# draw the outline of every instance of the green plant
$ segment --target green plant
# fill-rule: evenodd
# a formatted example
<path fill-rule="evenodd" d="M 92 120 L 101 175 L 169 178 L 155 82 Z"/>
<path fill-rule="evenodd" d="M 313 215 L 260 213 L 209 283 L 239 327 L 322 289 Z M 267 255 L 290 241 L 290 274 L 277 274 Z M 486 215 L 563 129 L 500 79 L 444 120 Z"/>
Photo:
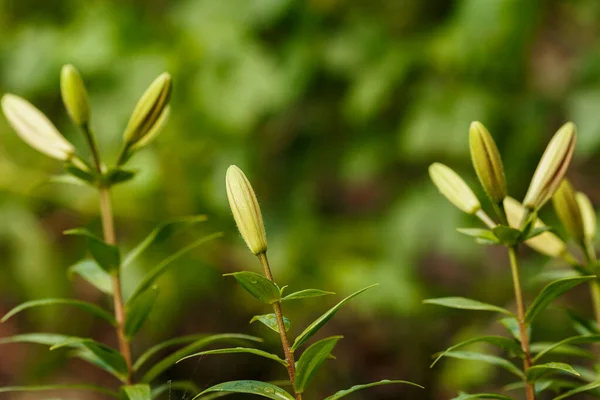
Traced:
<path fill-rule="evenodd" d="M 342 336 L 334 336 L 322 339 L 312 344 L 296 359 L 296 352 L 310 340 L 335 314 L 347 301 L 376 285 L 366 287 L 346 297 L 314 321 L 299 334 L 291 345 L 287 333 L 291 322 L 283 315 L 282 304 L 289 302 L 330 295 L 335 293 L 318 289 L 306 289 L 284 295 L 285 286 L 281 287 L 275 283 L 267 255 L 267 240 L 260 209 L 255 193 L 244 173 L 237 166 L 229 166 L 226 178 L 227 193 L 231 209 L 239 230 L 249 249 L 258 258 L 264 275 L 248 271 L 226 274 L 234 277 L 241 286 L 257 299 L 272 306 L 273 313 L 254 316 L 250 322 L 258 321 L 279 335 L 284 355 L 284 359 L 275 354 L 252 348 L 237 347 L 199 352 L 184 358 L 214 354 L 247 353 L 267 358 L 278 363 L 287 370 L 293 395 L 278 386 L 267 382 L 247 380 L 224 382 L 208 388 L 196 397 L 211 393 L 247 393 L 274 399 L 301 400 L 313 377 L 324 361 L 333 357 L 331 353 Z M 328 397 L 327 400 L 336 400 L 359 390 L 379 385 L 396 384 L 409 384 L 423 388 L 411 382 L 400 380 L 382 380 L 382 381 L 354 386 L 349 389 L 340 391 Z"/>
<path fill-rule="evenodd" d="M 575 196 L 564 192 L 568 188 L 562 182 L 573 154 L 576 137 L 575 125 L 566 123 L 551 140 L 536 170 L 522 205 L 512 198 L 508 197 L 502 162 L 497 148 L 491 136 L 482 124 L 473 122 L 470 129 L 471 154 L 475 171 L 489 199 L 500 224 L 496 222 L 486 214 L 476 196 L 455 172 L 441 164 L 433 164 L 430 168 L 431 178 L 440 191 L 454 204 L 463 211 L 479 218 L 489 229 L 469 228 L 459 228 L 459 232 L 475 238 L 477 243 L 487 245 L 502 245 L 507 249 L 513 283 L 516 314 L 507 309 L 467 298 L 455 297 L 428 299 L 425 303 L 460 309 L 489 311 L 505 315 L 500 321 L 514 338 L 502 336 L 483 336 L 472 338 L 454 345 L 438 354 L 432 366 L 443 357 L 450 357 L 485 362 L 501 367 L 519 377 L 522 382 L 507 386 L 512 389 L 522 387 L 528 400 L 534 400 L 537 394 L 549 389 L 559 390 L 573 385 L 582 391 L 579 384 L 563 379 L 561 375 L 580 376 L 580 372 L 568 364 L 560 362 L 541 362 L 545 356 L 562 345 L 531 343 L 531 324 L 542 311 L 554 300 L 570 289 L 584 282 L 589 282 L 596 286 L 595 269 L 579 268 L 583 274 L 549 282 L 527 308 L 522 294 L 519 261 L 517 251 L 520 244 L 525 243 L 545 254 L 555 257 L 562 257 L 572 261 L 565 243 L 537 218 L 538 210 L 554 196 L 560 202 L 564 203 L 563 197 L 569 197 L 569 211 L 574 208 Z M 480 341 L 502 348 L 510 356 L 522 359 L 522 369 L 508 360 L 494 355 L 459 350 Z M 577 230 L 582 245 L 592 239 L 592 222 L 588 216 L 586 235 L 583 231 L 583 221 L 570 221 L 570 230 Z M 455 399 L 484 398 L 511 399 L 507 396 L 487 393 L 470 395 L 463 393 Z M 568 344 L 570 339 L 566 339 L 563 344 Z"/>
<path fill-rule="evenodd" d="M 157 263 L 135 286 L 133 292 L 125 299 L 122 294 L 121 272 L 151 246 L 166 239 L 182 228 L 193 226 L 206 220 L 204 215 L 179 218 L 161 224 L 127 254 L 121 255 L 116 239 L 111 200 L 111 188 L 135 178 L 136 171 L 125 168 L 127 161 L 137 152 L 153 140 L 163 127 L 168 117 L 172 86 L 170 74 L 163 73 L 150 85 L 137 104 L 123 134 L 123 144 L 114 166 L 107 166 L 100 155 L 90 123 L 90 111 L 85 86 L 75 67 L 68 65 L 63 68 L 61 76 L 61 93 L 68 114 L 84 135 L 91 154 L 91 163 L 85 160 L 77 154 L 75 147 L 61 135 L 48 118 L 24 99 L 11 94 L 3 95 L 2 108 L 8 121 L 23 140 L 39 151 L 63 162 L 70 181 L 91 186 L 98 190 L 103 234 L 102 239 L 83 227 L 69 230 L 64 234 L 81 236 L 85 241 L 91 258 L 82 260 L 68 269 L 71 274 L 77 274 L 113 300 L 113 313 L 94 304 L 74 299 L 58 298 L 33 300 L 17 306 L 3 317 L 2 322 L 27 309 L 56 305 L 76 307 L 104 320 L 114 327 L 118 340 L 118 350 L 87 337 L 74 337 L 52 333 L 28 333 L 0 339 L 0 344 L 24 342 L 48 345 L 50 349 L 69 348 L 73 356 L 87 361 L 117 378 L 120 385 L 120 393 L 108 388 L 80 384 L 7 387 L 0 388 L 0 392 L 51 390 L 65 388 L 98 391 L 116 398 L 136 400 L 154 399 L 167 389 L 164 385 L 151 388 L 150 384 L 178 359 L 217 342 L 247 343 L 261 341 L 253 336 L 235 334 L 195 335 L 171 339 L 151 347 L 134 360 L 131 353 L 131 343 L 151 312 L 158 294 L 156 282 L 180 257 L 202 244 L 221 235 L 216 233 L 201 238 Z M 149 366 L 150 362 L 165 349 L 185 345 L 182 349 Z M 171 382 L 168 387 L 174 389 L 195 390 L 193 384 L 186 382 Z"/>

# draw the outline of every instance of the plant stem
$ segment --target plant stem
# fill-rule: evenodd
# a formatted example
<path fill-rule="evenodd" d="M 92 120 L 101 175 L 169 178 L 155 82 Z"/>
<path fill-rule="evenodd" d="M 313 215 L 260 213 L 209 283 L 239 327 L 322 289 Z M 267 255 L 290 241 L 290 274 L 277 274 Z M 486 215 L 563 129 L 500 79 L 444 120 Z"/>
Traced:
<path fill-rule="evenodd" d="M 523 301 L 519 273 L 519 269 L 515 246 L 509 246 L 508 249 L 514 288 L 516 304 L 517 306 L 517 316 L 519 328 L 521 345 L 524 355 L 523 364 L 524 374 L 527 375 L 528 369 L 532 366 L 528 335 L 525 320 L 525 309 Z M 533 384 L 528 382 L 526 378 L 524 380 L 527 400 L 535 400 L 535 394 Z"/>
<path fill-rule="evenodd" d="M 302 400 L 302 394 L 295 391 L 295 362 L 294 355 L 291 349 L 285 328 L 281 306 L 281 302 L 277 302 L 273 304 L 273 309 L 275 314 L 281 341 L 286 360 L 288 364 L 287 367 L 290 380 L 295 396 L 296 400 Z M 264 273 L 267 279 L 274 281 L 266 253 L 262 253 L 257 256 L 263 268 Z"/>
<path fill-rule="evenodd" d="M 126 384 L 130 385 L 133 381 L 133 373 L 131 351 L 131 346 L 129 341 L 124 332 L 125 320 L 125 309 L 121 291 L 120 276 L 120 271 L 118 270 L 111 274 L 113 289 L 113 300 L 115 317 L 117 324 L 116 330 L 120 351 L 126 363 L 128 372 L 126 378 Z M 116 244 L 116 238 L 114 224 L 114 219 L 111 201 L 110 187 L 101 184 L 98 188 L 99 189 L 100 209 L 104 240 L 110 244 Z M 82 128 L 90 149 L 97 172 L 101 175 L 103 174 L 103 169 L 98 149 L 92 133 L 87 123 Z"/>
<path fill-rule="evenodd" d="M 480 208 L 476 213 L 475 215 L 486 225 L 491 229 L 492 229 L 498 225 L 482 210 Z"/>

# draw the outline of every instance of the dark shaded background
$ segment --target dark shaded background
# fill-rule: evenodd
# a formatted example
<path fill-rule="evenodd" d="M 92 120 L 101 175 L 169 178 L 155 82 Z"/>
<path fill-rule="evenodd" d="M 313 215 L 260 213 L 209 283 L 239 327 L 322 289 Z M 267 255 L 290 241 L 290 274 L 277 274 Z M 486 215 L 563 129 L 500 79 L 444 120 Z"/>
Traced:
<path fill-rule="evenodd" d="M 468 124 L 480 119 L 493 133 L 503 154 L 511 195 L 521 199 L 547 140 L 564 121 L 573 120 L 579 127 L 578 155 L 568 176 L 598 204 L 597 170 L 600 141 L 600 3 L 596 0 L 305 0 L 120 0 L 0 0 L 0 92 L 14 92 L 34 102 L 82 150 L 85 143 L 64 112 L 58 91 L 60 66 L 73 62 L 84 75 L 93 107 L 93 122 L 103 155 L 115 158 L 123 129 L 136 100 L 153 78 L 165 69 L 172 73 L 175 85 L 171 120 L 155 144 L 132 161 L 142 171 L 132 183 L 115 189 L 118 237 L 125 249 L 131 248 L 162 219 L 206 212 L 211 221 L 156 248 L 126 274 L 130 283 L 157 261 L 200 235 L 221 229 L 226 238 L 195 251 L 160 280 L 160 300 L 133 351 L 138 354 L 151 344 L 180 334 L 235 331 L 271 337 L 265 348 L 279 353 L 278 341 L 261 326 L 247 325 L 252 315 L 268 311 L 222 273 L 259 267 L 237 234 L 225 198 L 224 173 L 232 162 L 246 170 L 262 203 L 275 279 L 295 290 L 310 287 L 334 290 L 340 297 L 372 282 L 382 286 L 357 298 L 325 327 L 321 335 L 343 333 L 345 337 L 317 378 L 310 398 L 319 398 L 350 385 L 385 378 L 405 378 L 428 386 L 424 391 L 397 385 L 354 395 L 355 399 L 449 399 L 457 390 L 498 389 L 512 378 L 492 368 L 469 362 L 448 360 L 429 370 L 430 355 L 459 340 L 484 332 L 500 333 L 493 316 L 450 311 L 420 304 L 427 297 L 458 295 L 510 306 L 511 286 L 506 257 L 500 248 L 480 248 L 454 231 L 457 226 L 478 226 L 478 222 L 458 212 L 437 193 L 427 178 L 427 166 L 436 159 L 455 167 L 477 190 L 468 154 Z M 83 281 L 64 277 L 67 267 L 85 255 L 79 239 L 61 236 L 62 230 L 83 225 L 99 228 L 96 193 L 90 189 L 43 183 L 62 166 L 26 147 L 0 117 L 0 315 L 22 301 L 49 296 L 73 296 L 104 304 L 106 299 Z M 111 378 L 63 354 L 30 344 L 0 347 L 0 385 L 82 381 L 113 385 Z M 253 356 L 231 355 L 186 362 L 173 368 L 162 380 L 191 378 L 203 387 L 231 378 L 283 379 L 285 372 Z M 21 332 L 61 332 L 115 343 L 114 333 L 101 322 L 74 310 L 48 308 L 24 313 L 0 326 L 0 337 Z M 573 333 L 562 313 L 548 312 L 534 328 L 534 340 L 557 340 Z M 337 299 L 313 300 L 286 308 L 296 334 Z M 528 299 L 541 287 L 534 279 L 547 261 L 523 248 Z M 589 315 L 588 294 L 583 287 L 561 301 Z M 553 222 L 552 210 L 546 209 L 543 218 Z M 49 398 L 38 394 L 10 399 Z M 67 392 L 62 398 L 84 398 Z"/>

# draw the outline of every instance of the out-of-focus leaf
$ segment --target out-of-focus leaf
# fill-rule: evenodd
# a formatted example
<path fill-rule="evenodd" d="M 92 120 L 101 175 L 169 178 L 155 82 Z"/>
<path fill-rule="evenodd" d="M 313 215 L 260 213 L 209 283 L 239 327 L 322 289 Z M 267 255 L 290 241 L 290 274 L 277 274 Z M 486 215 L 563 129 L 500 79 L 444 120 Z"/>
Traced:
<path fill-rule="evenodd" d="M 422 302 L 425 304 L 433 304 L 451 308 L 470 310 L 474 310 L 487 311 L 497 312 L 513 316 L 511 312 L 501 307 L 466 298 L 462 297 L 446 297 L 444 298 L 427 299 Z"/>
<path fill-rule="evenodd" d="M 136 288 L 127 301 L 127 303 L 133 302 L 135 298 L 151 286 L 152 286 L 157 279 L 168 270 L 172 263 L 192 250 L 201 245 L 211 240 L 222 236 L 222 233 L 215 233 L 202 238 L 185 247 L 172 255 L 163 260 L 146 275 Z"/>
<path fill-rule="evenodd" d="M 218 334 L 216 335 L 211 335 L 194 342 L 183 348 L 171 354 L 155 364 L 145 373 L 141 379 L 141 382 L 145 383 L 149 383 L 163 372 L 173 365 L 180 359 L 186 356 L 194 353 L 206 347 L 215 343 L 222 342 L 234 343 L 239 342 L 243 343 L 250 342 L 262 342 L 262 339 L 248 335 L 236 334 Z"/>
<path fill-rule="evenodd" d="M 574 395 L 595 389 L 599 387 L 600 387 L 600 380 L 596 381 L 588 384 L 580 386 L 572 390 L 562 394 L 561 395 L 554 398 L 552 399 L 555 400 L 560 400 L 568 398 Z"/>
<path fill-rule="evenodd" d="M 423 389 L 424 387 L 415 383 L 409 381 L 399 380 L 381 380 L 381 381 L 364 384 L 357 385 L 353 386 L 349 389 L 341 390 L 332 395 L 327 397 L 323 400 L 337 400 L 348 395 L 360 390 L 373 387 L 378 386 L 393 384 L 405 384 L 415 386 Z"/>
<path fill-rule="evenodd" d="M 123 380 L 127 374 L 127 366 L 125 361 L 120 352 L 101 343 L 95 341 L 91 339 L 71 337 L 66 341 L 52 346 L 49 350 L 54 350 L 59 348 L 66 347 L 77 349 L 84 348 L 89 351 L 106 365 L 111 368 L 106 370 L 107 371 L 118 376 Z"/>
<path fill-rule="evenodd" d="M 155 303 L 158 295 L 158 287 L 152 287 L 135 298 L 134 301 L 127 303 L 125 309 L 126 320 L 124 328 L 125 334 L 128 338 L 133 338 L 145 322 Z"/>
<path fill-rule="evenodd" d="M 538 314 L 542 311 L 555 299 L 574 287 L 582 283 L 597 278 L 594 276 L 582 276 L 580 277 L 568 278 L 562 279 L 552 282 L 542 289 L 540 293 L 532 303 L 528 309 L 525 316 L 525 322 L 529 323 L 533 321 Z"/>
<path fill-rule="evenodd" d="M 306 349 L 302 354 L 296 364 L 296 368 L 295 391 L 298 393 L 303 393 L 306 389 L 312 378 L 321 365 L 328 357 L 342 336 L 334 336 L 317 341 Z"/>
<path fill-rule="evenodd" d="M 494 365 L 501 367 L 510 372 L 521 378 L 525 377 L 524 376 L 523 372 L 512 363 L 504 359 L 499 357 L 475 352 L 459 351 L 450 351 L 445 354 L 446 357 L 468 360 L 479 361 Z"/>
<path fill-rule="evenodd" d="M 276 355 L 271 353 L 266 352 L 262 350 L 251 348 L 235 347 L 237 348 L 230 348 L 220 349 L 205 351 L 189 355 L 177 361 L 177 363 L 184 360 L 194 357 L 209 355 L 214 354 L 226 354 L 243 353 L 247 353 L 257 355 L 269 359 L 273 360 L 277 362 L 286 367 L 289 366 L 287 362 Z"/>
<path fill-rule="evenodd" d="M 119 268 L 120 264 L 120 252 L 117 246 L 108 243 L 96 236 L 88 230 L 83 228 L 76 228 L 64 232 L 65 235 L 73 235 L 82 236 L 86 238 L 89 251 L 96 262 L 107 272 L 113 271 Z"/>
<path fill-rule="evenodd" d="M 160 343 L 153 346 L 144 352 L 134 363 L 133 368 L 136 371 L 146 362 L 153 356 L 165 349 L 169 347 L 195 342 L 206 338 L 211 335 L 205 334 L 196 334 L 194 335 L 190 335 L 179 337 L 173 338 Z"/>
<path fill-rule="evenodd" d="M 579 357 L 594 359 L 596 356 L 590 351 L 575 346 L 567 345 L 563 344 L 557 347 L 553 346 L 556 344 L 551 342 L 537 342 L 530 344 L 530 350 L 532 354 L 537 354 L 543 352 L 549 353 L 556 355 L 561 355 Z M 555 347 L 553 348 L 547 352 L 546 351 L 549 347 Z"/>
<path fill-rule="evenodd" d="M 151 399 L 157 399 L 161 395 L 166 392 L 177 391 L 182 392 L 186 395 L 190 393 L 194 396 L 200 392 L 200 388 L 193 382 L 189 381 L 168 381 L 167 383 L 153 387 L 151 393 Z"/>
<path fill-rule="evenodd" d="M 354 297 L 373 287 L 377 286 L 379 284 L 375 284 L 364 288 L 350 295 L 341 301 L 322 315 L 305 329 L 295 340 L 291 350 L 294 351 L 296 350 L 310 339 L 322 326 L 326 324 L 345 303 Z"/>
<path fill-rule="evenodd" d="M 113 168 L 108 171 L 103 178 L 106 185 L 113 186 L 122 183 L 126 182 L 134 178 L 137 173 L 138 172 L 134 170 L 130 170 L 122 168 Z"/>
<path fill-rule="evenodd" d="M 67 305 L 79 308 L 105 320 L 111 324 L 116 326 L 116 322 L 113 316 L 103 309 L 91 303 L 73 299 L 64 299 L 55 298 L 51 299 L 43 299 L 35 300 L 23 303 L 9 311 L 0 321 L 0 322 L 4 322 L 21 311 L 30 308 L 55 305 Z"/>
<path fill-rule="evenodd" d="M 520 330 L 519 323 L 516 317 L 508 317 L 498 320 L 508 331 L 511 335 L 520 342 Z M 528 333 L 528 336 L 531 336 L 531 326 L 527 324 L 526 329 Z"/>
<path fill-rule="evenodd" d="M 276 318 L 275 314 L 271 313 L 272 314 L 257 315 L 252 318 L 250 322 L 251 323 L 258 321 L 262 323 L 269 328 L 279 334 L 279 329 Z M 283 320 L 286 332 L 289 331 L 291 324 L 290 320 L 287 317 L 283 316 Z"/>
<path fill-rule="evenodd" d="M 150 386 L 146 384 L 138 384 L 134 385 L 127 385 L 121 387 L 121 400 L 152 400 Z"/>
<path fill-rule="evenodd" d="M 498 394 L 490 393 L 469 394 L 467 393 L 460 393 L 459 396 L 452 399 L 450 400 L 467 400 L 478 399 L 501 400 L 514 400 L 514 399 L 508 396 Z"/>
<path fill-rule="evenodd" d="M 113 295 L 113 286 L 110 274 L 105 271 L 93 260 L 86 259 L 78 262 L 69 268 L 69 275 L 77 274 L 101 291 L 109 295 Z"/>
<path fill-rule="evenodd" d="M 521 235 L 521 231 L 507 226 L 499 225 L 492 229 L 494 234 L 500 241 L 506 245 L 511 246 L 517 244 L 518 241 Z"/>
<path fill-rule="evenodd" d="M 515 340 L 500 336 L 480 336 L 463 341 L 450 347 L 444 351 L 439 354 L 433 362 L 430 367 L 432 367 L 448 352 L 454 351 L 471 344 L 485 342 L 499 347 L 504 349 L 517 355 L 521 355 L 523 353 L 520 344 Z"/>
<path fill-rule="evenodd" d="M 457 231 L 462 234 L 489 242 L 492 244 L 500 244 L 500 241 L 493 232 L 487 229 L 475 228 L 457 228 Z"/>
<path fill-rule="evenodd" d="M 30 343 L 41 344 L 51 346 L 67 341 L 71 337 L 63 335 L 50 333 L 27 333 L 25 334 L 21 334 L 8 337 L 0 338 L 0 344 L 17 343 Z"/>
<path fill-rule="evenodd" d="M 45 391 L 64 390 L 91 391 L 101 393 L 117 399 L 119 398 L 119 394 L 110 390 L 100 386 L 80 384 L 57 384 L 55 385 L 46 385 L 24 386 L 14 386 L 0 387 L 0 393 L 29 392 Z"/>
<path fill-rule="evenodd" d="M 555 349 L 559 348 L 564 345 L 573 344 L 579 344 L 596 343 L 600 342 L 600 335 L 584 335 L 582 336 L 577 336 L 568 338 L 558 342 L 554 343 L 548 347 L 541 351 L 534 357 L 533 362 L 535 362 L 548 353 Z"/>
<path fill-rule="evenodd" d="M 572 310 L 567 310 L 567 315 L 573 322 L 575 330 L 581 334 L 579 335 L 589 335 L 600 334 L 600 329 L 599 329 L 596 321 L 588 319 L 580 315 Z"/>
<path fill-rule="evenodd" d="M 551 362 L 545 364 L 535 365 L 527 370 L 526 378 L 529 382 L 533 382 L 549 374 L 559 372 L 565 372 L 574 375 L 579 376 L 580 374 L 568 364 L 555 362 Z"/>
<path fill-rule="evenodd" d="M 233 273 L 223 275 L 226 276 L 233 276 L 243 288 L 256 298 L 268 304 L 272 304 L 280 301 L 281 297 L 280 290 L 277 285 L 262 275 L 253 272 L 245 271 Z"/>
<path fill-rule="evenodd" d="M 276 400 L 294 400 L 294 398 L 287 392 L 279 387 L 266 382 L 247 380 L 241 380 L 239 381 L 234 381 L 218 384 L 205 390 L 192 399 L 193 400 L 207 393 L 216 392 L 243 393 L 252 394 Z"/>
<path fill-rule="evenodd" d="M 165 241 L 179 230 L 193 225 L 197 223 L 206 221 L 207 217 L 204 215 L 198 215 L 196 216 L 192 216 L 179 218 L 164 222 L 157 226 L 147 237 L 128 253 L 125 256 L 122 263 L 122 267 L 124 268 L 128 266 L 138 257 L 151 246 Z"/>
<path fill-rule="evenodd" d="M 317 289 L 306 289 L 296 292 L 292 293 L 286 296 L 281 299 L 282 302 L 292 300 L 310 298 L 336 294 L 333 292 L 325 291 Z"/>

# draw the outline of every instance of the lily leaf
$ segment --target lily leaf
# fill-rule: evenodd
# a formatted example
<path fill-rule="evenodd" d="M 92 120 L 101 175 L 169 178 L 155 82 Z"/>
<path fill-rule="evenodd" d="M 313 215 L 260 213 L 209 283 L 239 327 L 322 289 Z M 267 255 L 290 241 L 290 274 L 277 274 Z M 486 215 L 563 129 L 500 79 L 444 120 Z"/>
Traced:
<path fill-rule="evenodd" d="M 582 276 L 578 277 L 560 279 L 552 282 L 542 289 L 540 293 L 532 303 L 527 311 L 525 318 L 525 322 L 528 323 L 532 322 L 538 314 L 542 311 L 554 300 L 572 288 L 582 283 L 596 278 L 596 276 Z"/>
<path fill-rule="evenodd" d="M 506 350 L 512 352 L 517 355 L 523 354 L 521 347 L 519 343 L 512 339 L 500 336 L 480 336 L 463 341 L 450 347 L 446 350 L 440 353 L 429 367 L 432 367 L 443 357 L 449 352 L 454 351 L 471 344 L 483 342 L 491 344 L 497 346 Z"/>
<path fill-rule="evenodd" d="M 88 230 L 83 228 L 76 228 L 64 232 L 65 235 L 71 235 L 82 236 L 86 238 L 89 251 L 94 259 L 105 271 L 109 273 L 118 269 L 120 265 L 120 252 L 117 246 L 108 243 L 96 236 Z"/>
<path fill-rule="evenodd" d="M 425 304 L 433 304 L 451 308 L 470 310 L 489 311 L 502 313 L 507 315 L 514 316 L 511 312 L 501 307 L 462 297 L 446 297 L 442 298 L 427 299 L 422 302 Z"/>
<path fill-rule="evenodd" d="M 241 393 L 252 394 L 276 400 L 294 400 L 294 397 L 284 390 L 279 387 L 266 382 L 247 380 L 241 380 L 239 381 L 234 381 L 218 384 L 205 390 L 191 400 L 193 400 L 207 393 L 216 392 Z"/>
<path fill-rule="evenodd" d="M 104 369 L 108 372 L 117 376 L 122 380 L 124 380 L 128 372 L 126 363 L 120 352 L 103 344 L 90 339 L 72 337 L 66 341 L 52 346 L 49 350 L 54 350 L 59 348 L 66 347 L 77 349 L 86 349 L 102 362 L 100 363 L 94 363 L 99 366 L 106 366 Z"/>
<path fill-rule="evenodd" d="M 23 386 L 14 386 L 0 387 L 0 393 L 29 392 L 47 391 L 62 390 L 70 390 L 91 391 L 101 393 L 117 399 L 119 398 L 118 393 L 112 391 L 100 386 L 81 384 L 57 384 L 53 385 L 45 385 Z"/>
<path fill-rule="evenodd" d="M 348 389 L 339 391 L 323 400 L 337 400 L 348 395 L 360 390 L 372 387 L 384 385 L 395 384 L 406 384 L 418 387 L 423 389 L 424 387 L 415 383 L 407 381 L 401 380 L 383 380 L 371 383 L 356 385 Z"/>
<path fill-rule="evenodd" d="M 127 385 L 121 387 L 121 398 L 124 400 L 152 400 L 150 386 L 146 384 L 138 384 L 134 385 Z"/>
<path fill-rule="evenodd" d="M 287 301 L 301 299 L 317 297 L 329 295 L 334 295 L 334 292 L 325 291 L 317 289 L 306 289 L 296 292 L 292 293 L 286 296 L 281 299 L 282 302 Z"/>
<path fill-rule="evenodd" d="M 565 372 L 574 375 L 579 376 L 580 374 L 568 364 L 564 363 L 551 362 L 546 364 L 536 365 L 528 369 L 526 375 L 528 382 L 533 382 L 549 374 L 559 372 Z"/>
<path fill-rule="evenodd" d="M 334 336 L 316 342 L 309 347 L 303 352 L 296 365 L 296 370 L 295 391 L 298 393 L 303 393 L 314 375 L 321 365 L 326 360 L 337 343 L 343 336 Z"/>
<path fill-rule="evenodd" d="M 266 352 L 261 350 L 252 348 L 237 347 L 235 348 L 230 348 L 211 350 L 192 354 L 182 358 L 176 362 L 178 363 L 189 358 L 195 357 L 214 354 L 224 354 L 243 353 L 247 353 L 257 355 L 269 359 L 273 360 L 277 362 L 286 367 L 288 366 L 288 362 L 282 359 L 276 355 L 271 353 Z"/>
<path fill-rule="evenodd" d="M 498 366 L 512 373 L 521 378 L 525 377 L 524 376 L 523 372 L 512 363 L 502 358 L 495 356 L 475 352 L 459 351 L 446 352 L 445 356 L 448 357 L 460 359 L 467 360 L 479 361 Z"/>
<path fill-rule="evenodd" d="M 57 305 L 67 305 L 79 308 L 105 320 L 114 326 L 116 326 L 116 322 L 113 316 L 103 309 L 91 303 L 74 299 L 54 298 L 50 298 L 48 299 L 42 299 L 30 301 L 23 303 L 9 311 L 0 321 L 0 322 L 4 322 L 13 316 L 27 309 L 37 307 Z"/>
<path fill-rule="evenodd" d="M 466 400 L 479 399 L 502 400 L 514 400 L 513 398 L 503 395 L 491 393 L 467 394 L 469 393 L 460 393 L 459 396 L 452 399 L 450 400 Z"/>
<path fill-rule="evenodd" d="M 280 301 L 281 297 L 280 290 L 277 285 L 262 275 L 257 273 L 246 271 L 232 273 L 223 275 L 226 276 L 233 276 L 244 289 L 256 298 L 268 304 L 272 304 Z"/>
<path fill-rule="evenodd" d="M 582 386 L 580 386 L 574 389 L 554 398 L 553 400 L 562 400 L 577 394 L 592 390 L 597 388 L 600 387 L 600 380 L 598 380 Z"/>
<path fill-rule="evenodd" d="M 111 275 L 104 270 L 93 260 L 89 259 L 79 261 L 68 269 L 70 276 L 77 274 L 92 285 L 101 291 L 109 295 L 113 296 L 113 285 Z"/>
<path fill-rule="evenodd" d="M 127 303 L 125 309 L 126 320 L 124 328 L 125 334 L 128 338 L 133 338 L 145 322 L 155 303 L 158 295 L 158 290 L 156 286 L 154 286 L 135 298 L 134 301 Z"/>
<path fill-rule="evenodd" d="M 534 363 L 542 357 L 553 350 L 560 347 L 564 345 L 573 344 L 579 344 L 596 343 L 600 342 L 600 335 L 584 335 L 582 336 L 577 336 L 568 338 L 558 342 L 554 343 L 548 347 L 541 351 L 534 357 L 533 361 Z"/>
<path fill-rule="evenodd" d="M 276 318 L 275 314 L 271 313 L 272 314 L 258 315 L 254 316 L 250 321 L 252 323 L 258 321 L 262 323 L 269 328 L 279 334 L 279 329 Z M 291 324 L 290 320 L 287 317 L 283 316 L 283 320 L 286 332 L 289 331 Z"/>

